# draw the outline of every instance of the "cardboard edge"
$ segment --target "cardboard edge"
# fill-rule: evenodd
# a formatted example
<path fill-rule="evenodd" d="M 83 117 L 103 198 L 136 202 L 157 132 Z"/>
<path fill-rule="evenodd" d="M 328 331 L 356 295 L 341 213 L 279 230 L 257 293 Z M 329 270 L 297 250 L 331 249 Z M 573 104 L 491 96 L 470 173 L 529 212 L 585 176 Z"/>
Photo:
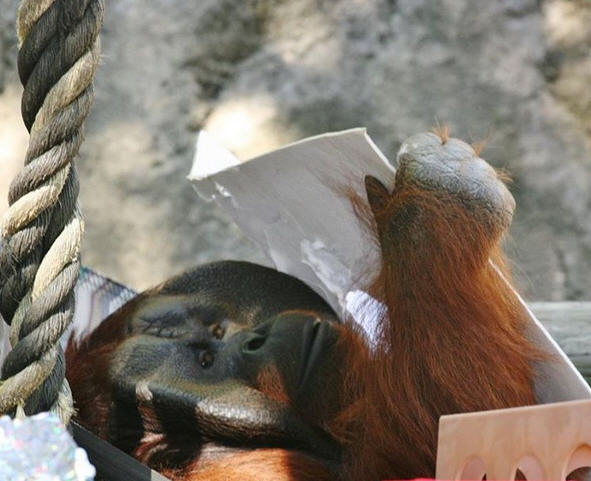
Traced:
<path fill-rule="evenodd" d="M 322 139 L 328 139 L 341 137 L 351 135 L 358 135 L 363 137 L 369 145 L 388 168 L 394 172 L 395 169 L 367 132 L 366 127 L 357 127 L 339 131 L 335 131 L 316 135 L 290 143 L 279 148 L 244 160 L 240 160 L 236 157 L 227 149 L 220 144 L 209 134 L 203 130 L 198 133 L 196 144 L 196 150 L 191 168 L 186 178 L 193 183 L 201 182 L 210 179 L 219 174 L 239 168 L 242 165 L 262 159 L 286 150 L 292 149 Z M 200 140 L 203 145 L 214 147 L 212 151 L 219 154 L 219 158 L 223 158 L 227 156 L 232 156 L 236 159 L 236 163 L 229 165 L 210 171 L 206 174 L 201 174 L 197 162 L 201 159 L 199 148 Z"/>
<path fill-rule="evenodd" d="M 107 481 L 171 481 L 159 473 L 142 464 L 132 457 L 98 437 L 77 423 L 71 422 L 72 435 L 77 445 L 83 448 L 86 452 L 90 461 L 96 469 L 96 478 Z"/>
<path fill-rule="evenodd" d="M 508 285 L 515 296 L 524 309 L 529 321 L 526 334 L 530 341 L 534 343 L 552 357 L 548 360 L 538 362 L 536 367 L 538 379 L 534 381 L 537 400 L 539 404 L 544 404 L 558 402 L 591 399 L 591 388 L 569 358 L 527 305 L 523 298 L 511 285 L 499 269 L 493 262 L 489 261 L 491 265 L 504 282 Z M 550 380 L 560 390 L 545 389 L 539 385 Z"/>

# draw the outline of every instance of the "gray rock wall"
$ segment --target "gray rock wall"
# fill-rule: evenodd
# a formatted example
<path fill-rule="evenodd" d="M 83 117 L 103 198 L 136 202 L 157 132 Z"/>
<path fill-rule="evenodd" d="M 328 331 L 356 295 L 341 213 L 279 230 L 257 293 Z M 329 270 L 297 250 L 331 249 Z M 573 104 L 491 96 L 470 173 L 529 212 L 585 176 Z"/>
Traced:
<path fill-rule="evenodd" d="M 260 259 L 260 255 L 212 205 L 202 204 L 184 178 L 190 168 L 196 131 L 204 126 L 244 159 L 308 135 L 363 125 L 390 158 L 407 135 L 430 129 L 437 122 L 447 122 L 454 135 L 469 141 L 488 141 L 482 156 L 511 173 L 518 210 L 507 246 L 514 263 L 518 283 L 528 298 L 544 300 L 591 299 L 591 3 L 587 0 L 204 0 L 108 0 L 103 37 L 103 62 L 96 80 L 96 98 L 81 156 L 82 200 L 87 221 L 84 263 L 137 288 L 144 288 L 194 263 L 223 258 Z M 18 109 L 18 84 L 13 69 L 15 46 L 10 25 L 14 17 L 16 0 L 0 0 L 0 115 Z M 11 134 L 12 163 L 19 163 L 27 136 Z M 17 121 L 7 113 L 0 120 L 0 139 Z"/>

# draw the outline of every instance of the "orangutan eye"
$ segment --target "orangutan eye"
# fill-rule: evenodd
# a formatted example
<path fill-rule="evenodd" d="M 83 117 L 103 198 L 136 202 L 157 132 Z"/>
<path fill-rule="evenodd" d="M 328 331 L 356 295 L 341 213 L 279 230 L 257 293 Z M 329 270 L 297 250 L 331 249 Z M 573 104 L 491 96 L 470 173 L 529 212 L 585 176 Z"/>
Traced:
<path fill-rule="evenodd" d="M 207 351 L 201 351 L 199 354 L 199 363 L 202 368 L 205 369 L 210 368 L 213 363 L 214 359 L 214 355 L 211 352 Z"/>
<path fill-rule="evenodd" d="M 220 324 L 217 323 L 212 326 L 211 330 L 212 334 L 216 339 L 220 340 L 223 338 L 224 334 L 224 330 Z"/>

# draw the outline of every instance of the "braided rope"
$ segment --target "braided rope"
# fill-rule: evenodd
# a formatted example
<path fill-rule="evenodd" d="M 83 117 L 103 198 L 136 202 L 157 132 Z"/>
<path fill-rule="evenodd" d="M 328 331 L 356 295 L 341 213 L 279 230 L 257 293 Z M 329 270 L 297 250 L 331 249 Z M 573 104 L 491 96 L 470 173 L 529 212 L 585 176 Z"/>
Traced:
<path fill-rule="evenodd" d="M 9 208 L 1 221 L 2 247 L 0 254 L 0 313 L 10 325 L 10 340 L 12 347 L 2 366 L 0 385 L 0 413 L 23 412 L 29 414 L 49 409 L 57 413 L 64 423 L 68 423 L 73 411 L 72 397 L 65 375 L 65 360 L 59 339 L 72 320 L 74 305 L 73 291 L 80 268 L 79 258 L 83 229 L 83 224 L 77 202 L 78 180 L 74 161 L 82 140 L 81 126 L 89 112 L 93 99 L 92 81 L 100 58 L 99 33 L 103 17 L 103 0 L 22 0 L 18 13 L 17 26 L 20 47 L 18 61 L 19 76 L 24 87 L 22 102 L 22 115 L 30 136 L 24 167 L 11 184 L 9 194 Z"/>

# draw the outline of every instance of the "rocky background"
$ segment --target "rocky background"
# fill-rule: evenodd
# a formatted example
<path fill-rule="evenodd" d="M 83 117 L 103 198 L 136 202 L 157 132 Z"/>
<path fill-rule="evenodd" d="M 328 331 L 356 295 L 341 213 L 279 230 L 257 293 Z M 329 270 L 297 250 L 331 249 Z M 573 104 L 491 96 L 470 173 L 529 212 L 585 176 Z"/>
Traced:
<path fill-rule="evenodd" d="M 103 61 L 96 80 L 96 103 L 87 124 L 86 140 L 81 153 L 82 204 L 87 218 L 84 263 L 138 289 L 147 287 L 195 263 L 222 258 L 260 259 L 260 255 L 214 206 L 202 203 L 185 178 L 190 168 L 197 129 L 207 128 L 240 157 L 246 158 L 313 134 L 364 125 L 379 146 L 392 159 L 404 137 L 431 128 L 437 121 L 449 124 L 453 135 L 469 141 L 487 140 L 483 156 L 495 165 L 511 171 L 518 210 L 507 245 L 521 290 L 532 300 L 591 300 L 591 0 L 129 0 L 108 0 L 103 35 Z M 5 208 L 5 189 L 24 155 L 27 137 L 19 115 L 20 89 L 15 71 L 16 44 L 13 27 L 17 0 L 0 0 L 0 211 Z"/>

